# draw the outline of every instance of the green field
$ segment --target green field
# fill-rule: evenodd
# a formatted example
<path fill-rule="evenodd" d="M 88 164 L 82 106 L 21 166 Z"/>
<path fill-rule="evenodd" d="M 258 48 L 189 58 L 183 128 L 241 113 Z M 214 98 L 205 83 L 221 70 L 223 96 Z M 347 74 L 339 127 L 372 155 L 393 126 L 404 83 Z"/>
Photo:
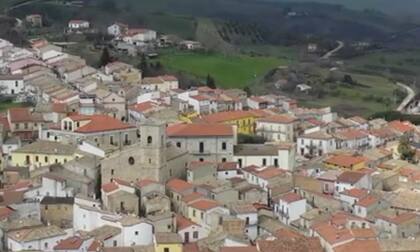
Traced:
<path fill-rule="evenodd" d="M 304 99 L 300 100 L 300 103 L 307 106 L 316 106 L 314 107 L 331 106 L 336 111 L 345 115 L 354 115 L 359 114 L 367 117 L 377 112 L 388 110 L 392 110 L 397 106 L 397 102 L 394 96 L 394 90 L 398 88 L 394 83 L 387 79 L 379 76 L 356 74 L 351 74 L 351 78 L 364 86 L 351 86 L 341 83 L 334 88 L 329 87 L 325 87 L 327 94 L 320 99 Z M 379 99 L 387 99 L 388 101 L 381 100 Z"/>
<path fill-rule="evenodd" d="M 4 112 L 11 108 L 18 107 L 27 107 L 28 105 L 21 103 L 17 103 L 9 101 L 2 101 L 4 102 L 0 102 L 0 112 Z"/>
<path fill-rule="evenodd" d="M 244 55 L 232 56 L 225 56 L 220 54 L 216 54 L 181 52 L 164 53 L 158 60 L 169 70 L 173 71 L 186 73 L 204 79 L 209 74 L 214 78 L 218 87 L 225 88 L 242 88 L 253 83 L 256 78 L 264 74 L 271 69 L 280 66 L 289 64 L 290 61 L 272 57 L 253 57 Z"/>

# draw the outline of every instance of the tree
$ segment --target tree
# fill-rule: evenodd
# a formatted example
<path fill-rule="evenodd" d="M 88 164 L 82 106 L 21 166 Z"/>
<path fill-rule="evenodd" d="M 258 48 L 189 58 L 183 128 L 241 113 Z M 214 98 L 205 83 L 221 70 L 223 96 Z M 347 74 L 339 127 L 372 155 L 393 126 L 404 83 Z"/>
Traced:
<path fill-rule="evenodd" d="M 215 81 L 212 76 L 209 75 L 211 74 L 208 74 L 206 80 L 206 85 L 210 88 L 215 89 L 216 87 Z"/>
<path fill-rule="evenodd" d="M 252 92 L 251 94 L 251 88 L 250 90 L 249 86 L 247 86 L 243 88 L 243 91 L 246 92 L 247 96 L 247 97 L 251 96 Z"/>
<path fill-rule="evenodd" d="M 344 74 L 343 82 L 350 84 L 354 84 L 354 82 L 351 75 L 347 74 L 345 76 Z"/>
<path fill-rule="evenodd" d="M 147 61 L 147 58 L 145 54 L 142 54 L 141 57 L 140 64 L 139 62 L 138 68 L 142 71 L 142 75 L 144 76 L 148 76 L 149 74 L 149 65 Z"/>
<path fill-rule="evenodd" d="M 112 60 L 108 50 L 108 48 L 104 48 L 102 52 L 102 54 L 100 58 L 99 66 L 101 67 L 106 65 L 111 62 L 112 62 Z"/>
<path fill-rule="evenodd" d="M 409 139 L 405 136 L 400 139 L 400 140 L 398 148 L 398 152 L 400 153 L 400 158 L 403 160 L 412 161 L 415 154 L 415 150 L 410 146 Z"/>

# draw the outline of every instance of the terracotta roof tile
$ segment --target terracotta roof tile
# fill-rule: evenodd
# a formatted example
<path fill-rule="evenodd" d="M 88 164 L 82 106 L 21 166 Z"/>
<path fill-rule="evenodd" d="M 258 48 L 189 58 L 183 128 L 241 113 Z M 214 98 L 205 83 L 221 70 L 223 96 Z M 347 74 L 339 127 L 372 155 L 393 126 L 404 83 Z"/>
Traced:
<path fill-rule="evenodd" d="M 382 251 L 382 250 L 378 241 L 376 240 L 356 240 L 340 245 L 334 248 L 334 252 L 345 252 L 353 251 L 374 252 L 378 252 Z"/>
<path fill-rule="evenodd" d="M 350 189 L 349 189 L 342 192 L 343 195 L 346 195 L 354 198 L 361 199 L 368 195 L 368 190 L 364 189 L 354 188 Z"/>
<path fill-rule="evenodd" d="M 411 131 L 413 131 L 415 128 L 415 126 L 409 122 L 405 121 L 404 122 L 400 121 L 391 121 L 393 122 L 389 122 L 388 125 L 389 126 L 393 129 L 401 133 L 405 133 Z"/>
<path fill-rule="evenodd" d="M 179 231 L 194 225 L 199 226 L 198 224 L 190 220 L 179 214 L 177 215 L 176 216 L 177 232 L 179 232 Z"/>
<path fill-rule="evenodd" d="M 75 236 L 59 241 L 59 242 L 55 247 L 54 245 L 54 250 L 79 250 L 84 241 L 84 240 L 77 236 Z"/>
<path fill-rule="evenodd" d="M 149 185 L 153 184 L 157 184 L 159 183 L 153 180 L 147 179 L 142 179 L 144 180 L 140 180 L 136 182 L 136 186 L 140 188 L 142 188 Z"/>
<path fill-rule="evenodd" d="M 281 239 L 271 240 L 258 240 L 257 243 L 258 251 L 261 252 L 322 252 L 324 251 L 320 243 L 319 238 L 311 237 L 310 238 L 304 237 L 298 237 L 300 238 L 284 239 L 286 238 Z"/>
<path fill-rule="evenodd" d="M 180 179 L 175 178 L 170 180 L 166 183 L 166 187 L 169 189 L 178 193 L 181 193 L 187 190 L 193 189 L 194 186 L 191 184 L 185 181 Z"/>
<path fill-rule="evenodd" d="M 77 115 L 73 115 L 75 116 L 70 116 L 68 117 L 74 121 L 84 121 L 88 120 L 89 122 L 82 126 L 76 129 L 75 132 L 82 133 L 89 133 L 107 131 L 120 130 L 134 128 L 135 126 L 128 124 L 116 119 L 106 115 L 95 115 L 89 116 Z"/>
<path fill-rule="evenodd" d="M 222 247 L 220 248 L 220 252 L 258 252 L 257 248 L 254 246 L 244 246 L 246 247 L 239 246 L 237 247 L 231 246 L 227 247 Z"/>
<path fill-rule="evenodd" d="M 391 216 L 383 215 L 385 214 L 380 214 L 376 215 L 376 218 L 382 219 L 388 222 L 393 223 L 398 225 L 417 218 L 416 214 L 406 212 L 408 213 L 400 213 L 399 215 Z"/>
<path fill-rule="evenodd" d="M 0 207 L 0 220 L 2 220 L 11 216 L 14 211 L 14 210 L 8 207 Z"/>
<path fill-rule="evenodd" d="M 346 129 L 348 130 L 339 131 L 334 134 L 336 137 L 345 140 L 350 140 L 366 138 L 368 137 L 368 135 L 365 131 L 354 129 Z"/>
<path fill-rule="evenodd" d="M 9 111 L 10 120 L 12 123 L 27 122 L 31 122 L 35 120 L 30 111 L 29 108 L 10 108 Z"/>
<path fill-rule="evenodd" d="M 213 200 L 205 199 L 199 199 L 189 204 L 190 207 L 205 211 L 208 210 L 215 208 L 220 206 L 219 203 Z"/>
<path fill-rule="evenodd" d="M 348 155 L 342 154 L 344 155 L 335 155 L 323 161 L 325 163 L 342 167 L 347 168 L 352 168 L 353 166 L 364 162 L 367 161 L 367 158 L 362 156 L 356 156 Z"/>
<path fill-rule="evenodd" d="M 241 119 L 249 117 L 255 117 L 253 116 L 255 115 L 248 111 L 228 111 L 224 112 L 220 112 L 212 114 L 202 117 L 202 120 L 207 122 L 210 123 L 219 123 Z"/>
<path fill-rule="evenodd" d="M 206 197 L 202 194 L 197 192 L 193 192 L 193 193 L 185 195 L 182 197 L 182 201 L 188 204 L 189 203 L 195 200 L 204 198 Z"/>
<path fill-rule="evenodd" d="M 113 182 L 110 182 L 102 185 L 102 190 L 107 193 L 117 190 L 119 188 L 117 184 Z"/>
<path fill-rule="evenodd" d="M 266 117 L 258 119 L 258 121 L 263 122 L 275 123 L 284 124 L 289 124 L 295 122 L 297 119 L 289 115 L 283 114 L 285 115 L 273 115 Z"/>
<path fill-rule="evenodd" d="M 292 203 L 303 199 L 301 196 L 293 192 L 289 192 L 289 193 L 284 194 L 279 197 L 279 199 L 280 199 L 288 203 Z"/>
<path fill-rule="evenodd" d="M 168 137 L 202 137 L 223 136 L 233 136 L 234 132 L 232 126 L 223 124 L 207 124 L 194 123 L 190 124 L 177 124 L 169 126 L 166 130 Z"/>
<path fill-rule="evenodd" d="M 342 183 L 347 183 L 354 184 L 359 181 L 359 180 L 365 176 L 365 174 L 360 172 L 352 171 L 345 171 L 338 176 L 337 181 L 338 181 Z"/>
<path fill-rule="evenodd" d="M 378 200 L 375 196 L 369 195 L 365 197 L 357 202 L 356 205 L 363 207 L 368 207 L 378 202 Z"/>

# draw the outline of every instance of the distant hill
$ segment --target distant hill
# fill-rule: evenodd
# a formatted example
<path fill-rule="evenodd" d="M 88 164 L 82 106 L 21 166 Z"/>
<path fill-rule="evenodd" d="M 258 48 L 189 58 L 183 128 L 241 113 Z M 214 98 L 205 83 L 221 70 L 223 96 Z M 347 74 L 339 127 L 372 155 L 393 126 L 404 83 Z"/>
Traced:
<path fill-rule="evenodd" d="M 274 2 L 294 2 L 292 3 L 312 2 L 332 4 L 337 4 L 342 5 L 348 8 L 358 10 L 373 9 L 384 12 L 389 15 L 398 16 L 404 18 L 409 18 L 413 19 L 420 20 L 420 0 L 267 0 Z"/>

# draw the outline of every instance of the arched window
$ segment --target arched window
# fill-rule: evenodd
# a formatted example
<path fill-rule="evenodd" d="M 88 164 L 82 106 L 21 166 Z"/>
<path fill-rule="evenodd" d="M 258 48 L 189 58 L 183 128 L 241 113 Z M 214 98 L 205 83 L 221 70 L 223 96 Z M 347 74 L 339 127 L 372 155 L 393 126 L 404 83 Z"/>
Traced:
<path fill-rule="evenodd" d="M 147 144 L 152 144 L 152 138 L 153 137 L 149 136 L 147 138 Z"/>
<path fill-rule="evenodd" d="M 67 130 L 67 121 L 64 121 L 64 130 Z"/>
<path fill-rule="evenodd" d="M 136 160 L 132 157 L 130 157 L 128 158 L 128 162 L 130 165 L 134 165 L 135 161 Z"/>

